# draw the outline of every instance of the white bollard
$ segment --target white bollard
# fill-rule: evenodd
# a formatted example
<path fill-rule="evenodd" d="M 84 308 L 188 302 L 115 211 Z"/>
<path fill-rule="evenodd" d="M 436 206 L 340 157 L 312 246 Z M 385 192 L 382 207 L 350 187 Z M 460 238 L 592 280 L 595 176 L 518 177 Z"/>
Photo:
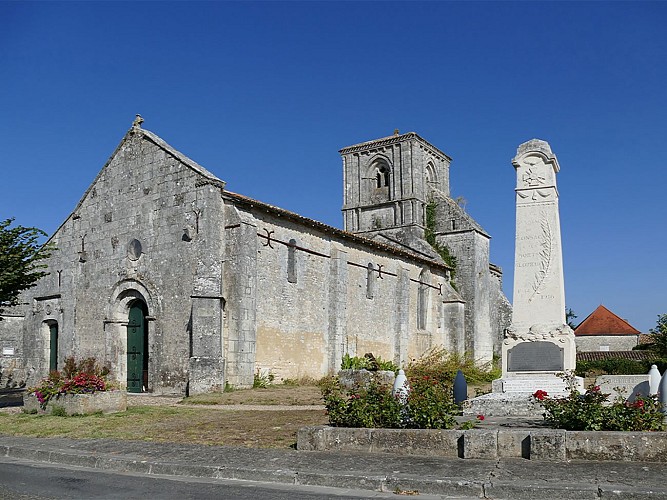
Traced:
<path fill-rule="evenodd" d="M 661 376 L 660 372 L 655 364 L 651 366 L 651 367 L 648 373 L 649 379 L 649 394 L 654 395 L 658 394 L 658 392 L 661 380 Z"/>
<path fill-rule="evenodd" d="M 658 393 L 658 399 L 661 404 L 661 410 L 665 415 L 667 412 L 667 370 L 661 379 L 659 386 Z"/>
<path fill-rule="evenodd" d="M 400 369 L 395 379 L 393 387 L 392 394 L 400 399 L 401 403 L 406 404 L 409 391 L 410 390 L 407 378 L 405 374 L 404 370 Z"/>

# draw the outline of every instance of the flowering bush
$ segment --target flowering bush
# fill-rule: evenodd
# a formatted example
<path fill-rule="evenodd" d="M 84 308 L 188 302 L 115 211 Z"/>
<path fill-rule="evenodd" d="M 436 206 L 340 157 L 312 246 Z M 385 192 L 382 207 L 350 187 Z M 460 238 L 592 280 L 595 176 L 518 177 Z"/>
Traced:
<path fill-rule="evenodd" d="M 350 390 L 345 390 L 336 377 L 329 377 L 320 382 L 320 388 L 322 392 L 330 424 L 334 426 L 345 427 L 386 428 L 397 428 L 401 426 L 401 412 L 402 406 L 399 400 L 392 395 L 391 387 L 381 385 L 372 380 L 367 387 L 356 387 Z"/>
<path fill-rule="evenodd" d="M 67 357 L 62 371 L 53 371 L 36 386 L 28 388 L 28 394 L 35 394 L 43 410 L 52 398 L 57 398 L 62 394 L 82 394 L 109 390 L 111 387 L 106 378 L 109 372 L 108 368 L 99 366 L 94 357 L 86 358 L 77 363 L 73 357 Z"/>
<path fill-rule="evenodd" d="M 458 406 L 453 402 L 452 386 L 442 380 L 425 375 L 426 376 L 409 378 L 410 389 L 405 410 L 405 427 L 429 429 L 433 428 L 442 429 L 452 428 L 455 423 L 454 414 L 458 413 Z"/>
<path fill-rule="evenodd" d="M 331 377 L 323 380 L 320 384 L 330 424 L 334 426 L 347 427 L 384 428 L 451 428 L 455 423 L 454 415 L 459 411 L 453 400 L 451 385 L 440 379 L 423 376 L 408 379 L 410 389 L 404 406 L 399 397 L 392 394 L 392 387 L 380 384 L 373 380 L 365 387 L 355 387 L 349 390 L 344 389 L 337 378 Z"/>
<path fill-rule="evenodd" d="M 618 399 L 611 403 L 608 402 L 609 394 L 602 393 L 599 386 L 590 386 L 583 395 L 574 389 L 568 397 L 549 397 L 546 391 L 538 390 L 533 394 L 533 398 L 541 404 L 546 411 L 544 415 L 545 420 L 554 427 L 569 430 L 640 431 L 655 431 L 663 429 L 663 414 L 657 396 L 639 397 L 633 402 L 629 402 Z"/>
<path fill-rule="evenodd" d="M 409 379 L 426 376 L 453 383 L 459 368 L 463 373 L 468 384 L 475 384 L 485 382 L 490 382 L 500 377 L 501 371 L 496 362 L 480 363 L 470 356 L 464 356 L 450 352 L 439 346 L 428 351 L 419 358 L 412 360 L 404 370 Z"/>

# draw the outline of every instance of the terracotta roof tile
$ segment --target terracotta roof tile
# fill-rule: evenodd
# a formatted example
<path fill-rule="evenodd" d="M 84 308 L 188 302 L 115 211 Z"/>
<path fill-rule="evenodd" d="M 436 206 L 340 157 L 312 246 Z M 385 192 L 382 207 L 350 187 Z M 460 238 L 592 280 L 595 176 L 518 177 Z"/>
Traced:
<path fill-rule="evenodd" d="M 610 359 L 646 360 L 654 360 L 659 359 L 659 355 L 652 351 L 648 350 L 637 350 L 635 351 L 599 351 L 577 352 L 576 357 L 578 361 L 594 361 Z"/>
<path fill-rule="evenodd" d="M 597 309 L 590 314 L 574 331 L 575 335 L 579 336 L 584 335 L 637 335 L 642 332 L 633 327 L 625 320 L 613 313 L 601 304 Z"/>

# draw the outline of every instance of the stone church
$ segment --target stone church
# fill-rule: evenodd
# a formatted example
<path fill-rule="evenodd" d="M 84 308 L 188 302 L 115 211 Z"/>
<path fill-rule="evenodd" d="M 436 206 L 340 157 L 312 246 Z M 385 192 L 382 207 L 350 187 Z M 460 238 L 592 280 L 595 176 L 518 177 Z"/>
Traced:
<path fill-rule="evenodd" d="M 344 353 L 361 356 L 369 352 L 402 365 L 436 345 L 486 362 L 499 351 L 502 333 L 510 321 L 510 306 L 501 289 L 501 270 L 489 262 L 489 235 L 450 197 L 449 178 L 450 157 L 414 133 L 399 134 L 341 149 L 344 177 L 343 230 L 227 190 L 225 182 L 142 127 L 139 116 L 74 209 L 49 240 L 56 248 L 47 263 L 50 274 L 23 295 L 23 306 L 6 312 L 0 324 L 2 381 L 31 383 L 62 365 L 65 356 L 94 357 L 109 365 L 119 384 L 131 392 L 184 395 L 224 389 L 224 385 L 250 387 L 257 372 L 273 374 L 278 379 L 321 376 L 337 371 Z"/>

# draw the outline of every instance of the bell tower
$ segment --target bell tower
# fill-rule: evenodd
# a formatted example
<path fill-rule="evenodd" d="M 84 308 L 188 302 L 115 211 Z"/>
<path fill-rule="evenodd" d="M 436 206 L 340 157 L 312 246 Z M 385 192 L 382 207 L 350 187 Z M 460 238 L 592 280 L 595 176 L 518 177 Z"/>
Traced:
<path fill-rule="evenodd" d="M 424 238 L 425 209 L 432 193 L 436 191 L 445 196 L 449 196 L 449 166 L 452 159 L 412 131 L 401 135 L 396 130 L 393 136 L 353 145 L 339 150 L 343 160 L 344 182 L 344 204 L 342 209 L 344 217 L 344 230 L 372 237 L 377 234 L 411 233 L 413 237 Z"/>

